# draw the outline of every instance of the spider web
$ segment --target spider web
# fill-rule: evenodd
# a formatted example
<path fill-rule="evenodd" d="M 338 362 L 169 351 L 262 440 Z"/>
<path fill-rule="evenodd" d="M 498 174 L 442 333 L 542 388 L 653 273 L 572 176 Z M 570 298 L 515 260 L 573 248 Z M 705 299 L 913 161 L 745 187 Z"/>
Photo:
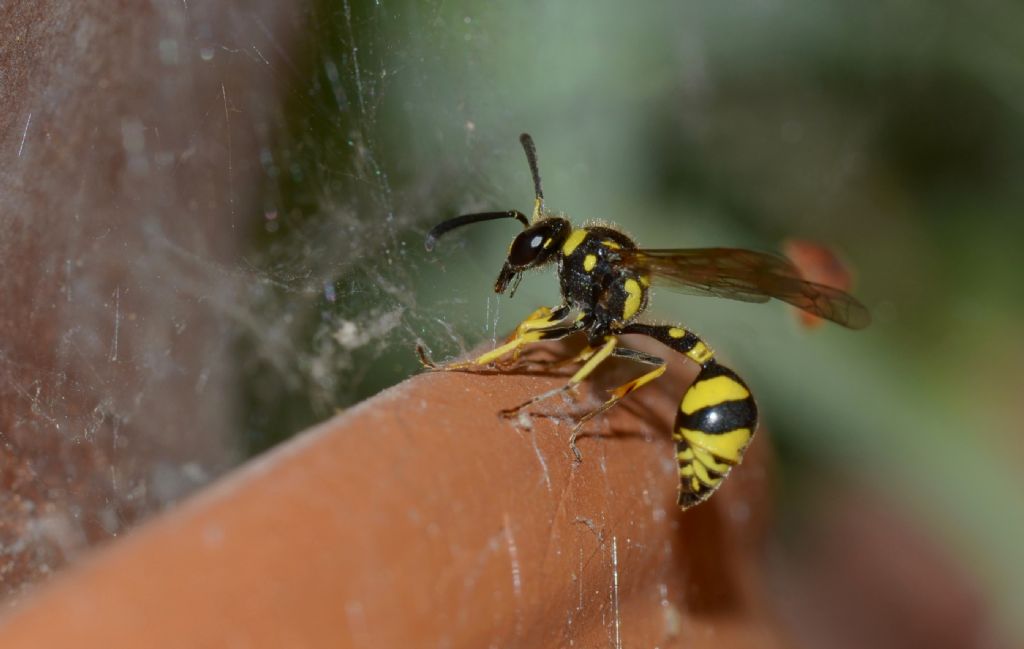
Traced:
<path fill-rule="evenodd" d="M 10 115 L 5 144 L 12 166 L 35 164 L 48 172 L 7 182 L 9 204 L 0 250 L 9 268 L 32 268 L 35 272 L 9 276 L 2 303 L 20 306 L 0 347 L 0 458 L 4 490 L 0 497 L 0 571 L 3 594 L 17 593 L 93 544 L 114 536 L 241 461 L 416 371 L 414 344 L 419 338 L 446 340 L 450 350 L 464 349 L 458 305 L 466 301 L 442 290 L 425 302 L 421 291 L 442 284 L 443 267 L 426 259 L 422 234 L 465 188 L 455 174 L 468 166 L 439 147 L 428 157 L 405 152 L 410 110 L 392 84 L 410 82 L 402 67 L 422 57 L 425 43 L 446 39 L 451 27 L 435 19 L 440 5 L 424 4 L 425 26 L 380 4 L 343 1 L 315 3 L 296 34 L 265 22 L 279 17 L 189 6 L 164 7 L 155 20 L 164 34 L 142 45 L 155 52 L 151 64 L 172 72 L 154 84 L 156 94 L 208 89 L 177 115 L 110 106 L 125 113 L 109 132 L 97 128 L 89 111 L 65 112 L 60 98 L 45 94 Z M 102 67 L 110 20 L 80 15 L 69 52 Z M 83 164 L 67 164 L 55 144 L 92 136 Z M 56 88 L 80 83 L 71 71 L 50 81 Z M 474 317 L 497 327 L 489 310 Z"/>

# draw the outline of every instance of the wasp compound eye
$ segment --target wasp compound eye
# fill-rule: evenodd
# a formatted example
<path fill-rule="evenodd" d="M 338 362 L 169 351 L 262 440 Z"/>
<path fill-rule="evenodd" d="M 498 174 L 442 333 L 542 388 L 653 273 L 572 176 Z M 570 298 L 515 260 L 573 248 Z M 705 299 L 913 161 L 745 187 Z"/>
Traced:
<path fill-rule="evenodd" d="M 556 218 L 549 218 L 526 229 L 515 238 L 509 250 L 507 263 L 515 269 L 520 270 L 541 265 L 552 259 L 557 252 L 571 228 L 571 224 L 564 219 Z"/>
<path fill-rule="evenodd" d="M 543 250 L 545 241 L 548 237 L 543 233 L 532 227 L 531 229 L 519 234 L 513 242 L 509 252 L 508 260 L 511 265 L 515 267 L 525 267 L 535 263 Z"/>

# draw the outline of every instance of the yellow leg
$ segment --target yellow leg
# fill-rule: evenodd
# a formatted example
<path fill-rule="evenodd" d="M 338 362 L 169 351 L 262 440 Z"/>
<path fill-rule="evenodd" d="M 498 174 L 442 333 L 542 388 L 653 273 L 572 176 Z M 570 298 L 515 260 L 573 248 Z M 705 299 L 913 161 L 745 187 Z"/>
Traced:
<path fill-rule="evenodd" d="M 507 338 L 506 342 L 510 342 L 530 332 L 540 330 L 549 329 L 557 324 L 561 322 L 563 314 L 567 310 L 563 307 L 559 307 L 553 310 L 547 307 L 540 307 L 518 325 L 515 331 Z M 511 364 L 515 364 L 519 359 L 524 343 L 512 350 Z"/>
<path fill-rule="evenodd" d="M 569 443 L 577 462 L 582 461 L 582 455 L 577 447 L 576 442 L 586 422 L 605 412 L 630 393 L 663 375 L 668 367 L 662 359 L 632 350 L 614 347 L 618 339 L 614 336 L 609 336 L 603 346 L 597 349 L 587 346 L 573 361 L 587 361 L 569 380 L 564 386 L 541 394 L 516 407 L 501 411 L 504 416 L 513 416 L 524 408 L 538 402 L 571 390 L 584 380 L 605 360 L 613 354 L 641 362 L 658 365 L 655 369 L 612 390 L 610 398 L 599 407 L 580 418 L 573 430 Z"/>
<path fill-rule="evenodd" d="M 518 352 L 525 344 L 538 341 L 543 339 L 541 331 L 536 330 L 525 334 L 515 336 L 508 342 L 471 360 L 440 365 L 435 364 L 432 360 L 427 357 L 424 349 L 421 345 L 417 345 L 417 351 L 421 362 L 427 369 L 435 371 L 450 371 L 483 366 L 491 363 L 511 352 Z"/>
<path fill-rule="evenodd" d="M 610 356 L 617 342 L 617 336 L 608 336 L 602 346 L 596 349 L 587 346 L 573 361 L 586 361 L 582 367 L 563 386 L 538 395 L 517 406 L 500 411 L 502 415 L 508 417 L 514 416 L 523 409 L 533 404 L 572 390 L 590 375 L 594 369 Z"/>
<path fill-rule="evenodd" d="M 587 361 L 597 350 L 587 345 L 578 353 L 572 357 L 555 360 L 529 360 L 532 366 L 543 368 L 548 370 L 561 368 L 569 365 L 573 365 Z"/>
<path fill-rule="evenodd" d="M 633 391 L 658 378 L 666 371 L 667 367 L 662 360 L 660 365 L 653 370 L 612 390 L 611 397 L 596 409 L 582 416 L 577 423 L 570 438 L 570 446 L 576 458 L 577 462 L 581 461 L 582 457 L 575 442 L 580 434 L 584 425 L 593 418 L 607 411 L 623 398 Z"/>
<path fill-rule="evenodd" d="M 443 365 L 437 365 L 428 357 L 422 345 L 417 345 L 417 350 L 421 363 L 428 369 L 438 371 L 450 371 L 483 366 L 494 362 L 509 353 L 513 353 L 513 360 L 517 359 L 520 349 L 525 345 L 536 341 L 561 339 L 580 329 L 578 322 L 570 325 L 562 325 L 561 320 L 567 309 L 561 306 L 553 310 L 547 307 L 540 307 L 525 320 L 519 324 L 506 343 L 471 360 Z"/>
<path fill-rule="evenodd" d="M 514 332 L 510 335 L 509 340 L 514 339 L 517 335 L 532 330 L 549 326 L 553 323 L 551 319 L 553 312 L 550 307 L 542 306 L 529 315 L 519 324 Z"/>
<path fill-rule="evenodd" d="M 572 385 L 578 384 L 587 378 L 600 363 L 607 359 L 614 349 L 618 339 L 616 336 L 607 336 L 604 345 L 589 355 L 589 360 L 570 378 L 569 383 Z"/>

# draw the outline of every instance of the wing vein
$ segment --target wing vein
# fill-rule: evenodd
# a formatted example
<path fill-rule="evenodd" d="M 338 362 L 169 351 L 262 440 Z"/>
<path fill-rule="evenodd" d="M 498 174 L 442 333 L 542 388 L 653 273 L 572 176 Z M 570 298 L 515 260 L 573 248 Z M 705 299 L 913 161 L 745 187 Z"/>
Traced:
<path fill-rule="evenodd" d="M 842 290 L 805 280 L 794 264 L 784 257 L 778 255 L 734 248 L 704 248 L 700 249 L 637 249 L 622 251 L 623 261 L 647 274 L 653 281 L 684 293 L 750 302 L 765 302 L 773 298 L 783 301 L 805 311 L 853 329 L 864 328 L 870 321 L 870 316 L 865 306 Z"/>

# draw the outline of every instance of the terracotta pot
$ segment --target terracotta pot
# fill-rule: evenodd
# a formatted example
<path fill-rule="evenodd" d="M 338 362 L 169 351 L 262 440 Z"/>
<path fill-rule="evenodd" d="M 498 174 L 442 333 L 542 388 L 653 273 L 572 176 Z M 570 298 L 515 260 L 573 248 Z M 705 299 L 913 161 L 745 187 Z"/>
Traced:
<path fill-rule="evenodd" d="M 0 625 L 0 647 L 146 647 L 655 646 L 775 646 L 779 643 L 755 558 L 765 525 L 765 437 L 760 434 L 743 464 L 710 502 L 682 514 L 675 506 L 675 468 L 668 426 L 687 378 L 676 370 L 589 426 L 594 435 L 580 439 L 583 463 L 575 464 L 567 444 L 571 418 L 596 400 L 574 404 L 556 400 L 535 406 L 534 414 L 512 422 L 499 418 L 496 411 L 560 384 L 564 376 L 435 374 L 416 376 L 255 460 L 192 499 L 103 550 L 42 591 Z"/>

